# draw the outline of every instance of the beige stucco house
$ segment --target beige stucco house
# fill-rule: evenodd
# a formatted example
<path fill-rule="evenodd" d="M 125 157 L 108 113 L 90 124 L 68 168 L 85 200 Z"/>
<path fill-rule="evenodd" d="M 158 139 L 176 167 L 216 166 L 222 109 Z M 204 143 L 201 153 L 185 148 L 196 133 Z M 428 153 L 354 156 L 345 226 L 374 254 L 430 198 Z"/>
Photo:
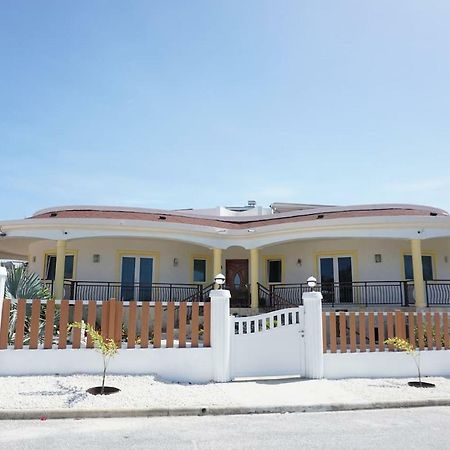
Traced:
<path fill-rule="evenodd" d="M 299 303 L 307 279 L 311 274 L 317 278 L 324 296 L 324 303 L 331 305 L 373 305 L 418 306 L 450 304 L 450 218 L 447 212 L 433 207 L 398 204 L 331 206 L 277 203 L 265 208 L 250 202 L 245 207 L 222 207 L 200 210 L 161 210 L 120 207 L 66 206 L 43 209 L 25 219 L 0 221 L 0 258 L 27 259 L 30 268 L 45 280 L 56 298 L 97 299 L 111 298 L 147 300 L 182 300 L 207 297 L 215 274 L 222 272 L 226 277 L 226 284 L 232 293 L 232 305 L 256 309 L 274 303 Z"/>

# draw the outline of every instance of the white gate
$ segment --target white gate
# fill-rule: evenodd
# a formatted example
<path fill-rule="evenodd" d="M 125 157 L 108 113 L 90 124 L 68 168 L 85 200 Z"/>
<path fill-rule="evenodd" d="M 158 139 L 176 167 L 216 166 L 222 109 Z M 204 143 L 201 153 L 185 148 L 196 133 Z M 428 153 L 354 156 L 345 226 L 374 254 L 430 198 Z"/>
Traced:
<path fill-rule="evenodd" d="M 254 316 L 241 318 L 231 317 L 231 353 L 231 378 L 259 376 L 281 376 L 285 375 L 304 376 L 305 372 L 304 331 L 304 306 L 284 309 Z"/>

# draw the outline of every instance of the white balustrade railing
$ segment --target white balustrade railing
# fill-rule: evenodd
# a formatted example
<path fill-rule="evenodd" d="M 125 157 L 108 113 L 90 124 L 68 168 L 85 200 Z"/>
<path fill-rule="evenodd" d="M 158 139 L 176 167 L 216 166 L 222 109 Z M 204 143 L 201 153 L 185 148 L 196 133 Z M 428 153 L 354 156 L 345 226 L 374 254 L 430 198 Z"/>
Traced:
<path fill-rule="evenodd" d="M 287 308 L 284 309 L 258 315 L 249 317 L 236 317 L 232 319 L 234 334 L 241 335 L 265 332 L 274 329 L 291 325 L 300 324 L 300 308 Z"/>

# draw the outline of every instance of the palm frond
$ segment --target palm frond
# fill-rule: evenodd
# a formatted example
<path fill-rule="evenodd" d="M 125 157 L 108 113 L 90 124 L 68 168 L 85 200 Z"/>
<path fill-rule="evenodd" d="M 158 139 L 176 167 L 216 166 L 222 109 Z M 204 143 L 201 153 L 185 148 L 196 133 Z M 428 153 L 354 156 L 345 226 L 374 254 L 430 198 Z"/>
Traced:
<path fill-rule="evenodd" d="M 10 344 L 14 342 L 15 338 L 17 315 L 17 299 L 48 299 L 51 297 L 48 289 L 43 285 L 39 276 L 33 272 L 29 272 L 24 266 L 15 268 L 9 270 L 7 274 L 7 278 L 5 286 L 5 297 L 11 299 L 11 304 L 8 331 L 8 341 Z M 24 341 L 25 345 L 29 341 L 30 318 L 26 315 L 24 325 Z M 39 337 L 43 336 L 45 324 L 45 315 L 41 309 L 39 324 Z"/>
<path fill-rule="evenodd" d="M 15 300 L 20 298 L 29 299 L 33 299 L 37 298 L 42 299 L 46 299 L 50 298 L 49 290 L 43 285 L 39 276 L 33 272 L 29 272 L 24 266 L 15 268 L 8 271 L 5 288 L 6 292 L 6 297 Z"/>

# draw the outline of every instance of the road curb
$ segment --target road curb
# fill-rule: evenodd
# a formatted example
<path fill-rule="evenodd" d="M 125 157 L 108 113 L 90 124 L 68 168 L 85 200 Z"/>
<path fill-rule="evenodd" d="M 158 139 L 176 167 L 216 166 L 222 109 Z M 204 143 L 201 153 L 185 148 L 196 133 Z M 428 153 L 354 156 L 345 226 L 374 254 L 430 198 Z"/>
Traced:
<path fill-rule="evenodd" d="M 35 420 L 58 419 L 115 418 L 138 417 L 197 416 L 241 415 L 256 414 L 287 413 L 307 413 L 386 409 L 450 406 L 450 399 L 432 399 L 428 400 L 417 400 L 397 402 L 348 403 L 279 406 L 231 407 L 212 407 L 170 408 L 124 409 L 57 409 L 47 410 L 43 409 L 23 410 L 0 410 L 0 420 Z"/>

